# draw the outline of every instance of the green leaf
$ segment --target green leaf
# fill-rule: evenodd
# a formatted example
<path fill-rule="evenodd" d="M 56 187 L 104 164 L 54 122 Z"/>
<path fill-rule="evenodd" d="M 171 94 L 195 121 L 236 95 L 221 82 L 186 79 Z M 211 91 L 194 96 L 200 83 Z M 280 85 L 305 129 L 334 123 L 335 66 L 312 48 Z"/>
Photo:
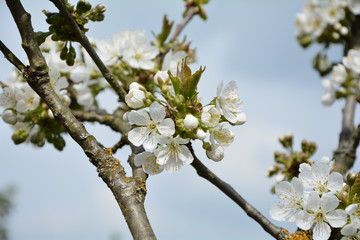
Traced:
<path fill-rule="evenodd" d="M 358 173 L 355 180 L 353 185 L 351 186 L 350 191 L 348 197 L 348 205 L 355 203 L 359 203 L 360 201 L 360 174 Z"/>
<path fill-rule="evenodd" d="M 166 15 L 164 15 L 163 20 L 162 30 L 161 33 L 156 36 L 156 37 L 158 44 L 159 47 L 162 47 L 164 43 L 168 37 L 171 31 L 172 27 L 174 23 L 173 20 L 171 23 L 168 19 Z"/>

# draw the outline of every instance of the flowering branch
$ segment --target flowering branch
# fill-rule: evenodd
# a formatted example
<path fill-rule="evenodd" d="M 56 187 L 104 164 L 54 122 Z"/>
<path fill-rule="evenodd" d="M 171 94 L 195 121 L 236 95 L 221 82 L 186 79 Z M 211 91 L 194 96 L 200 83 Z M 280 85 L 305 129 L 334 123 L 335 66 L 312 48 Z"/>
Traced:
<path fill-rule="evenodd" d="M 191 164 L 196 170 L 198 175 L 208 180 L 218 188 L 225 194 L 241 207 L 249 217 L 253 219 L 263 227 L 263 229 L 276 239 L 284 239 L 286 238 L 284 229 L 276 226 L 272 223 L 264 216 L 254 207 L 243 198 L 240 194 L 235 191 L 233 187 L 219 178 L 200 161 L 195 154 L 191 144 L 187 144 L 194 158 L 193 162 Z"/>
<path fill-rule="evenodd" d="M 55 117 L 65 128 L 73 139 L 79 144 L 92 163 L 96 166 L 99 175 L 112 191 L 124 215 L 134 239 L 156 239 L 149 222 L 144 207 L 144 201 L 146 192 L 145 183 L 145 179 L 133 178 L 126 177 L 124 169 L 118 160 L 112 156 L 107 149 L 98 142 L 94 136 L 90 135 L 82 124 L 77 120 L 68 107 L 64 105 L 49 83 L 49 77 L 47 64 L 38 46 L 30 19 L 30 15 L 26 12 L 19 0 L 5 0 L 12 14 L 22 38 L 22 45 L 28 57 L 30 65 L 28 69 L 28 76 L 27 80 L 29 84 L 46 103 L 53 113 Z"/>
<path fill-rule="evenodd" d="M 124 99 L 126 94 L 126 92 L 105 65 L 96 52 L 92 46 L 88 39 L 84 33 L 79 27 L 75 20 L 73 18 L 62 0 L 50 0 L 59 10 L 62 15 L 65 16 L 75 32 L 77 39 L 82 46 L 84 47 L 99 69 L 104 77 L 115 91 L 123 102 Z"/>

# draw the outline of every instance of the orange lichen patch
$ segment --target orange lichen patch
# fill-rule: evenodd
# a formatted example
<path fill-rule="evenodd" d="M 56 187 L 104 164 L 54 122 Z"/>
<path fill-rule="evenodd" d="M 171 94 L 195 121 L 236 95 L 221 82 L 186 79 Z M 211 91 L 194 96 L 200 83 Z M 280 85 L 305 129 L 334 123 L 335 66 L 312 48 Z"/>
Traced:
<path fill-rule="evenodd" d="M 111 148 L 107 148 L 108 152 L 111 154 L 113 154 L 113 149 Z"/>
<path fill-rule="evenodd" d="M 300 231 L 293 234 L 290 234 L 290 237 L 285 239 L 286 240 L 312 240 L 312 238 L 310 234 L 310 231 Z"/>
<path fill-rule="evenodd" d="M 130 182 L 130 178 L 126 177 L 124 180 L 124 182 L 129 183 Z"/>

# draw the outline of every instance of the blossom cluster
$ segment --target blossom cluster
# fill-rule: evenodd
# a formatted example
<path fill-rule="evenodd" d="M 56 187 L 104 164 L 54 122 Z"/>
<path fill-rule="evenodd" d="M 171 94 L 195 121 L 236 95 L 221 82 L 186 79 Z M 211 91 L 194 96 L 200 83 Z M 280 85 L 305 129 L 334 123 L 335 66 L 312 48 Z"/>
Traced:
<path fill-rule="evenodd" d="M 143 146 L 147 151 L 143 153 L 139 154 L 135 157 L 135 164 L 142 165 L 145 172 L 149 174 L 158 174 L 164 169 L 171 172 L 179 170 L 184 163 L 189 164 L 193 161 L 193 156 L 186 145 L 192 139 L 197 139 L 203 142 L 203 146 L 209 159 L 216 161 L 222 160 L 224 156 L 224 148 L 230 145 L 234 139 L 234 135 L 226 126 L 226 122 L 235 125 L 243 124 L 246 120 L 246 116 L 242 111 L 242 103 L 236 91 L 236 83 L 233 81 L 225 85 L 221 83 L 218 88 L 218 94 L 213 103 L 203 107 L 199 104 L 195 106 L 188 106 L 184 110 L 182 104 L 176 107 L 170 100 L 167 101 L 154 99 L 147 111 L 147 94 L 145 88 L 139 84 L 135 82 L 130 85 L 130 90 L 126 97 L 126 102 L 130 108 L 139 109 L 128 112 L 125 116 L 134 127 L 128 134 L 129 141 L 136 146 Z M 170 84 L 168 88 L 174 88 Z M 171 93 L 175 94 L 174 89 Z M 209 140 L 206 139 L 209 134 Z M 188 105 L 189 103 L 183 102 Z"/>
<path fill-rule="evenodd" d="M 360 233 L 360 206 L 358 202 L 353 203 L 345 207 L 342 201 L 339 200 L 339 196 L 344 186 L 343 176 L 336 172 L 332 172 L 334 161 L 330 161 L 329 157 L 324 157 L 320 160 L 315 162 L 311 165 L 307 163 L 301 164 L 299 168 L 299 176 L 292 179 L 291 182 L 283 181 L 277 184 L 275 190 L 281 201 L 276 204 L 271 208 L 270 213 L 271 217 L 276 220 L 294 223 L 302 230 L 312 230 L 314 240 L 325 240 L 329 239 L 332 229 L 337 228 L 341 228 L 342 240 L 359 239 Z"/>
<path fill-rule="evenodd" d="M 348 21 L 352 21 L 352 17 L 360 13 L 360 2 L 356 0 L 308 0 L 305 5 L 303 12 L 297 14 L 295 23 L 297 27 L 296 35 L 301 45 L 306 46 L 315 40 L 322 42 L 328 41 L 331 42 L 339 42 L 342 37 L 346 37 L 349 33 L 349 28 Z"/>
<path fill-rule="evenodd" d="M 197 84 L 200 79 L 202 69 L 193 74 L 187 64 L 186 53 L 182 51 L 174 52 L 170 50 L 164 57 L 161 68 L 156 72 L 153 82 L 157 90 L 153 91 L 147 89 L 145 85 L 134 82 L 130 84 L 128 93 L 125 98 L 125 102 L 132 110 L 124 116 L 133 125 L 133 129 L 129 131 L 128 136 L 129 141 L 136 146 L 143 146 L 147 152 L 139 154 L 135 157 L 135 164 L 143 167 L 144 171 L 149 174 L 157 174 L 165 170 L 172 172 L 179 170 L 184 163 L 189 164 L 193 161 L 193 156 L 187 145 L 192 140 L 198 139 L 203 142 L 203 146 L 209 159 L 216 161 L 222 160 L 224 156 L 224 148 L 230 145 L 234 139 L 234 134 L 226 127 L 226 123 L 237 125 L 243 124 L 246 120 L 246 116 L 242 110 L 242 102 L 237 92 L 237 87 L 234 80 L 225 85 L 221 83 L 217 90 L 217 97 L 209 104 L 203 107 L 197 95 Z"/>
<path fill-rule="evenodd" d="M 359 96 L 360 94 L 360 49 L 350 49 L 345 57 L 343 58 L 342 62 L 332 67 L 332 73 L 329 79 L 325 79 L 321 82 L 325 90 L 325 91 L 322 97 L 322 102 L 325 106 L 329 106 L 334 102 L 336 98 L 342 97 L 350 95 L 354 95 Z"/>

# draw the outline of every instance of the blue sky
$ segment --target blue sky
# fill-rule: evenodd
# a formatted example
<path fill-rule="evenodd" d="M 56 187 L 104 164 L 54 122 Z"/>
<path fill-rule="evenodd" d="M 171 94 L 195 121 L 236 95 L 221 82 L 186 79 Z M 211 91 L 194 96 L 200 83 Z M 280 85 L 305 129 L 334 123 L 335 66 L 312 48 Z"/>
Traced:
<path fill-rule="evenodd" d="M 215 96 L 217 86 L 220 82 L 237 81 L 240 95 L 244 102 L 248 121 L 245 125 L 232 128 L 236 136 L 234 143 L 226 149 L 224 161 L 216 163 L 209 161 L 199 146 L 196 150 L 203 162 L 224 180 L 231 184 L 239 193 L 268 217 L 268 210 L 278 199 L 269 192 L 274 180 L 265 177 L 266 170 L 273 162 L 273 151 L 281 150 L 277 137 L 291 131 L 295 136 L 295 143 L 297 150 L 303 138 L 317 142 L 319 147 L 314 159 L 325 155 L 330 156 L 337 145 L 340 128 L 342 100 L 330 107 L 323 107 L 320 102 L 322 92 L 321 79 L 311 67 L 311 58 L 319 48 L 315 45 L 306 50 L 300 48 L 294 36 L 295 28 L 293 23 L 295 14 L 302 10 L 303 1 L 274 0 L 242 1 L 229 0 L 219 1 L 213 0 L 206 8 L 209 19 L 205 22 L 196 17 L 184 32 L 197 49 L 199 63 L 192 65 L 194 70 L 201 65 L 207 67 L 198 88 L 205 104 Z M 13 183 L 17 188 L 15 207 L 10 219 L 9 226 L 13 240 L 33 239 L 42 240 L 79 239 L 106 240 L 113 236 L 119 236 L 124 240 L 131 238 L 123 217 L 110 191 L 98 177 L 96 171 L 76 144 L 67 137 L 67 146 L 62 153 L 49 146 L 39 149 L 26 145 L 14 146 L 10 138 L 13 131 L 4 123 L 0 121 L 0 188 Z M 248 217 L 240 208 L 208 182 L 198 177 L 191 166 L 186 166 L 175 174 L 165 173 L 149 178 L 146 205 L 148 215 L 158 239 L 182 240 L 243 239 L 273 239 Z M 159 32 L 164 12 L 170 18 L 179 22 L 183 8 L 183 1 L 147 0 L 117 1 L 91 1 L 109 6 L 104 22 L 92 24 L 88 35 L 95 38 L 109 38 L 116 32 L 131 29 L 146 29 L 150 40 L 152 31 Z M 2 31 L 0 39 L 23 60 L 24 56 L 18 35 L 4 2 L 0 3 L 0 24 Z M 25 1 L 25 7 L 32 14 L 35 30 L 46 30 L 42 9 L 54 9 L 49 1 Z M 87 128 L 106 146 L 111 146 L 120 138 L 106 128 L 87 124 Z M 6 81 L 12 67 L 4 60 L 0 58 L 1 81 Z M 102 101 L 109 109 L 117 105 L 115 96 L 103 94 Z M 126 150 L 116 156 L 124 162 L 130 151 Z M 340 59 L 340 49 L 334 49 L 331 53 L 333 58 Z M 354 170 L 359 171 L 360 166 L 358 162 Z M 273 221 L 280 226 L 290 226 Z"/>

